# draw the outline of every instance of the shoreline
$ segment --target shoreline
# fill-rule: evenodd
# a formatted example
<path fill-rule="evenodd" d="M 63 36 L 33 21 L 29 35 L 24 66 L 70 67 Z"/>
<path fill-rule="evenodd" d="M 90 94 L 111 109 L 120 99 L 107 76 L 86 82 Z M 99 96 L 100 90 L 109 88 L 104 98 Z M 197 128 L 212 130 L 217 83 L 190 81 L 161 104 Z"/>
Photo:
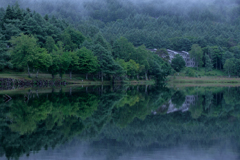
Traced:
<path fill-rule="evenodd" d="M 240 86 L 240 78 L 235 78 L 219 77 L 210 77 L 210 76 L 195 78 L 197 77 L 184 77 L 180 76 L 172 77 L 174 76 L 169 76 L 167 81 L 168 84 L 188 84 L 186 83 L 193 84 L 239 84 Z"/>

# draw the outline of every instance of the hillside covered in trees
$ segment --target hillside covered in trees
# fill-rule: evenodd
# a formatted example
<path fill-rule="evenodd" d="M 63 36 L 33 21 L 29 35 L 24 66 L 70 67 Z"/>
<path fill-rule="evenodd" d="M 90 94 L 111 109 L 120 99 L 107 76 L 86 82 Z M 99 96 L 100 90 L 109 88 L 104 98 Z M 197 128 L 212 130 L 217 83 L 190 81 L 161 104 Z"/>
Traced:
<path fill-rule="evenodd" d="M 33 61 L 28 63 L 29 68 L 47 71 L 53 75 L 67 73 L 79 73 L 86 74 L 86 79 L 90 73 L 96 75 L 101 79 L 106 78 L 115 78 L 120 79 L 144 77 L 148 79 L 150 75 L 162 79 L 169 74 L 171 69 L 169 64 L 161 55 L 161 51 L 168 49 L 179 51 L 189 51 L 192 57 L 198 60 L 197 63 L 199 67 L 206 67 L 207 72 L 213 69 L 224 70 L 230 75 L 239 75 L 240 70 L 239 66 L 240 62 L 240 38 L 239 34 L 240 28 L 240 0 L 228 0 L 192 1 L 188 0 L 167 2 L 154 0 L 138 2 L 133 0 L 111 0 L 97 1 L 93 0 L 89 1 L 75 1 L 71 0 L 59 2 L 43 0 L 34 1 L 20 0 L 4 0 L 0 2 L 3 7 L 0 12 L 2 40 L 1 46 L 5 46 L 6 42 L 10 48 L 16 48 L 14 44 L 19 44 L 17 39 L 10 40 L 12 36 L 18 36 L 23 37 L 27 35 L 32 37 L 32 41 L 36 41 L 37 46 L 46 50 L 38 51 L 47 55 L 37 55 L 46 60 L 43 65 L 43 61 L 37 62 Z M 23 68 L 27 67 L 25 60 L 19 64 L 13 59 L 20 59 L 14 56 L 20 53 L 14 54 L 17 50 L 11 50 L 11 58 L 8 52 L 4 52 L 8 48 L 1 47 L 1 55 L 5 61 L 1 60 L 1 68 L 8 67 Z M 160 57 L 146 51 L 146 48 L 158 48 Z M 60 57 L 56 56 L 60 52 L 62 53 Z M 84 63 L 92 64 L 86 67 Z M 53 58 L 47 57 L 48 54 Z"/>
<path fill-rule="evenodd" d="M 162 80 L 170 73 L 171 68 L 169 64 L 156 55 L 147 50 L 145 46 L 143 45 L 136 47 L 125 38 L 121 37 L 115 41 L 112 45 L 106 41 L 101 32 L 98 33 L 89 37 L 85 35 L 64 20 L 55 18 L 55 16 L 51 16 L 45 15 L 44 17 L 28 8 L 25 10 L 20 8 L 17 2 L 12 6 L 9 5 L 6 9 L 1 8 L 1 58 L 1 69 L 7 68 L 11 68 L 19 71 L 27 69 L 30 77 L 30 73 L 33 69 L 37 78 L 39 70 L 40 71 L 51 73 L 53 78 L 58 73 L 61 77 L 65 73 L 69 73 L 72 78 L 72 73 L 85 74 L 88 80 L 88 74 L 95 75 L 100 79 L 124 80 L 141 77 L 147 80 L 152 76 L 157 79 Z"/>

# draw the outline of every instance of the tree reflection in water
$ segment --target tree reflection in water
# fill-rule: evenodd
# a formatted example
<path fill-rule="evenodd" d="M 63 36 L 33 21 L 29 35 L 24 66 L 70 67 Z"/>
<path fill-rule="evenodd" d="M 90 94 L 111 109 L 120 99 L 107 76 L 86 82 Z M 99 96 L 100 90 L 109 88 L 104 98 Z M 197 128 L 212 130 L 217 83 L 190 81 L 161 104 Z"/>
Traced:
<path fill-rule="evenodd" d="M 83 88 L 81 91 L 75 92 L 70 89 L 70 93 L 61 91 L 50 93 L 33 92 L 28 95 L 28 100 L 24 102 L 24 95 L 18 94 L 10 96 L 14 99 L 6 103 L 3 100 L 0 104 L 0 156 L 10 158 L 18 158 L 33 152 L 36 153 L 44 148 L 47 150 L 50 148 L 54 149 L 56 146 L 60 146 L 74 139 L 78 142 L 85 142 L 96 147 L 99 146 L 124 146 L 125 149 L 112 152 L 109 156 L 117 158 L 120 155 L 143 148 L 155 145 L 166 148 L 172 147 L 182 143 L 199 144 L 206 146 L 210 146 L 220 141 L 233 140 L 236 146 L 240 147 L 240 128 L 238 124 L 240 123 L 240 97 L 239 88 L 213 88 L 209 87 L 176 89 L 157 86 L 151 87 L 147 87 L 147 93 L 145 86 L 125 87 L 107 87 L 93 87 Z"/>

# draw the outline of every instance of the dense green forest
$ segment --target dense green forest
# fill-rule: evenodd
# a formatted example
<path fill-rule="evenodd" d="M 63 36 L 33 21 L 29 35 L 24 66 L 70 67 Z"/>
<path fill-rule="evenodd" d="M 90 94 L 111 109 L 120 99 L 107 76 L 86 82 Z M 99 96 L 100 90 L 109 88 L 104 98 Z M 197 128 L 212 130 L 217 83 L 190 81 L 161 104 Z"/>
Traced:
<path fill-rule="evenodd" d="M 34 69 L 34 73 L 38 74 L 38 71 L 47 72 L 53 75 L 67 73 L 71 74 L 76 73 L 86 74 L 87 80 L 89 75 L 95 75 L 100 79 L 120 79 L 143 78 L 148 79 L 152 76 L 158 79 L 163 79 L 170 74 L 171 67 L 161 54 L 156 55 L 146 50 L 146 48 L 155 48 L 160 49 L 158 53 L 167 49 L 182 51 L 190 51 L 191 56 L 196 59 L 199 67 L 205 67 L 207 72 L 213 69 L 213 68 L 226 71 L 229 75 L 239 75 L 240 51 L 239 37 L 240 5 L 238 0 L 204 1 L 195 2 L 193 1 L 166 2 L 153 0 L 140 2 L 132 1 L 117 1 L 113 0 L 97 1 L 60 1 L 56 3 L 43 0 L 29 2 L 25 0 L 12 0 L 8 1 L 4 0 L 0 3 L 4 7 L 0 9 L 1 29 L 1 40 L 0 44 L 1 48 L 1 68 L 14 68 L 15 70 Z M 18 41 L 29 42 L 29 46 L 23 46 Z M 21 47 L 27 50 L 35 50 L 24 55 L 25 51 Z"/>
<path fill-rule="evenodd" d="M 154 145 L 165 147 L 169 147 L 174 146 L 181 142 L 198 142 L 204 145 L 210 145 L 216 142 L 227 139 L 232 139 L 240 148 L 239 125 L 240 118 L 239 101 L 239 88 L 214 88 L 210 87 L 202 88 L 194 87 L 181 90 L 176 90 L 163 87 L 154 87 L 137 86 L 133 87 L 124 87 L 112 89 L 111 87 L 94 87 L 84 88 L 78 92 L 65 92 L 43 94 L 35 90 L 24 93 L 29 98 L 25 99 L 23 94 L 19 94 L 11 95 L 13 100 L 7 103 L 0 101 L 0 156 L 4 155 L 9 158 L 18 158 L 24 154 L 28 154 L 39 151 L 43 148 L 54 148 L 76 138 L 82 141 L 88 141 L 94 144 L 98 142 L 102 145 L 108 145 L 109 141 L 114 140 L 115 142 L 125 146 L 130 151 L 139 148 Z M 175 107 L 181 107 L 185 99 L 186 95 L 195 95 L 198 101 L 190 107 L 188 112 L 176 112 L 167 115 L 168 108 L 162 108 L 171 100 Z M 126 150 L 113 153 L 128 152 Z M 153 114 L 154 110 L 158 114 Z"/>
<path fill-rule="evenodd" d="M 191 54 L 194 58 L 199 59 L 199 67 L 207 67 L 206 71 L 215 68 L 220 70 L 224 70 L 230 75 L 238 75 L 240 71 L 239 67 L 240 43 L 239 31 L 240 19 L 240 4 L 239 0 L 229 0 L 193 1 L 173 1 L 169 2 L 152 0 L 139 2 L 127 0 L 125 1 L 106 0 L 102 1 L 60 1 L 56 4 L 54 1 L 50 2 L 42 0 L 31 2 L 24 0 L 19 0 L 18 3 L 22 6 L 31 8 L 37 11 L 43 16 L 47 15 L 54 16 L 71 24 L 74 28 L 82 33 L 87 39 L 83 45 L 90 49 L 88 44 L 94 41 L 94 37 L 100 33 L 107 40 L 109 49 L 114 53 L 114 49 L 116 45 L 116 40 L 122 37 L 124 37 L 136 47 L 144 45 L 148 48 L 165 48 L 180 51 L 191 51 L 194 44 L 200 45 L 202 53 L 198 54 Z M 16 0 L 7 1 L 3 0 L 2 5 L 6 7 L 9 4 L 14 5 Z M 129 57 L 141 66 L 140 62 Z M 145 69 L 145 72 L 150 70 Z"/>
<path fill-rule="evenodd" d="M 51 73 L 53 78 L 58 73 L 61 77 L 65 73 L 69 73 L 71 79 L 72 73 L 85 74 L 87 80 L 89 74 L 96 75 L 103 81 L 103 79 L 120 80 L 126 80 L 135 78 L 148 80 L 152 76 L 158 80 L 164 80 L 166 76 L 170 73 L 171 68 L 169 64 L 156 55 L 147 50 L 145 46 L 143 45 L 136 47 L 125 38 L 123 37 L 116 39 L 112 45 L 106 41 L 101 32 L 89 37 L 84 36 L 83 34 L 72 26 L 68 24 L 65 20 L 57 19 L 53 16 L 44 15 L 44 17 L 28 8 L 25 10 L 20 8 L 17 2 L 14 6 L 7 6 L 6 10 L 1 9 L 1 55 L 1 69 L 7 68 L 11 68 L 15 70 L 22 70 L 27 69 L 29 76 L 31 76 L 32 68 L 37 78 L 39 71 Z"/>

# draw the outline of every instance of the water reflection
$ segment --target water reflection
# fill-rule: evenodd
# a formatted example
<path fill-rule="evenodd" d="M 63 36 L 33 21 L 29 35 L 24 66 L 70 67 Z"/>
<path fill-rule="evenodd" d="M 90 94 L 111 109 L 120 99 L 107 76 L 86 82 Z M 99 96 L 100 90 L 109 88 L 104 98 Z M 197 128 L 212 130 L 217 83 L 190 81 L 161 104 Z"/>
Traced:
<path fill-rule="evenodd" d="M 102 86 L 98 87 L 81 87 L 77 92 L 71 88 L 56 90 L 51 90 L 47 93 L 43 91 L 34 89 L 20 94 L 10 93 L 12 100 L 5 103 L 3 98 L 0 107 L 0 155 L 1 159 L 25 159 L 28 155 L 30 159 L 80 159 L 114 159 L 192 159 L 193 157 L 197 159 L 238 159 L 240 154 L 238 154 L 240 145 L 240 93 L 239 88 L 230 88 L 192 87 L 180 89 L 162 87 L 158 86 L 119 86 L 111 87 Z"/>

